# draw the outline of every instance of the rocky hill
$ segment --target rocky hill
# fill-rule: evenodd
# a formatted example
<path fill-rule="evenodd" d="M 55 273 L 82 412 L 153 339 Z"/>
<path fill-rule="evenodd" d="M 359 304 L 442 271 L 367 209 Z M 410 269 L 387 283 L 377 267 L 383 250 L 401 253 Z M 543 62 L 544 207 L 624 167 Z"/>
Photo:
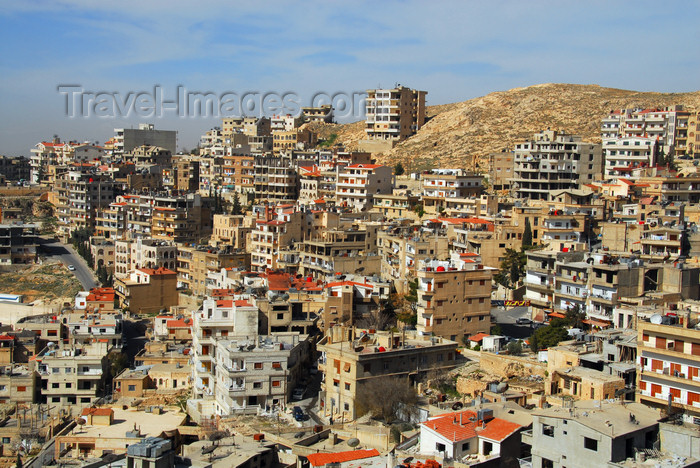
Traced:
<path fill-rule="evenodd" d="M 561 130 L 582 136 L 586 141 L 600 141 L 600 121 L 611 109 L 642 107 L 659 107 L 678 104 L 682 104 L 691 109 L 700 109 L 700 91 L 689 93 L 670 93 L 641 92 L 601 87 L 596 85 L 542 84 L 523 88 L 517 88 L 484 96 L 463 102 L 429 107 L 427 112 L 429 120 L 416 135 L 399 144 L 389 152 L 376 156 L 380 162 L 392 165 L 399 161 L 409 170 L 419 170 L 431 167 L 457 167 L 485 170 L 489 153 L 512 147 L 514 142 L 530 137 L 534 133 L 548 128 Z M 364 138 L 364 121 L 340 125 L 324 125 L 319 128 L 322 137 L 328 138 L 332 133 L 337 135 L 336 142 L 343 143 L 350 149 L 356 148 L 358 141 Z"/>

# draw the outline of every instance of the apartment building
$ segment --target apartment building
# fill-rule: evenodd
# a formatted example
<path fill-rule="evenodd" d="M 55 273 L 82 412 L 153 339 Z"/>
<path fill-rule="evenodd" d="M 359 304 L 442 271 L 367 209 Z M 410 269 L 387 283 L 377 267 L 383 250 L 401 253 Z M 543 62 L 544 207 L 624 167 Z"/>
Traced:
<path fill-rule="evenodd" d="M 119 240 L 115 241 L 115 277 L 123 278 L 129 275 L 133 271 L 141 267 L 154 269 L 165 268 L 176 271 L 177 267 L 177 256 L 178 248 L 172 243 L 167 241 L 148 238 L 138 238 L 134 240 Z"/>
<path fill-rule="evenodd" d="M 489 154 L 489 185 L 494 192 L 506 191 L 510 190 L 511 180 L 513 176 L 514 166 L 514 156 L 512 152 L 506 151 Z"/>
<path fill-rule="evenodd" d="M 663 108 L 631 109 L 622 109 L 614 110 L 602 120 L 601 129 L 601 135 L 604 142 L 621 138 L 640 137 L 647 137 L 656 141 L 666 154 L 670 154 L 678 148 L 680 155 L 685 153 L 685 136 L 687 136 L 687 124 L 691 113 L 683 109 L 683 106 L 677 105 Z"/>
<path fill-rule="evenodd" d="M 41 387 L 41 381 L 37 372 L 30 365 L 4 362 L 0 369 L 0 403 L 14 405 L 23 403 L 28 405 L 40 401 Z M 0 342 L 8 340 L 3 340 L 0 334 Z"/>
<path fill-rule="evenodd" d="M 550 191 L 577 188 L 598 179 L 602 172 L 602 153 L 600 144 L 583 142 L 580 136 L 570 135 L 555 131 L 548 130 L 536 134 L 528 141 L 517 143 L 514 149 L 514 170 L 511 185 L 512 191 L 517 198 L 533 200 L 549 200 Z"/>
<path fill-rule="evenodd" d="M 78 346 L 49 345 L 36 357 L 37 369 L 41 379 L 41 395 L 40 402 L 65 409 L 71 412 L 89 406 L 98 397 L 98 392 L 102 391 L 109 371 L 108 356 L 110 349 L 108 343 L 96 341 L 92 343 Z"/>
<path fill-rule="evenodd" d="M 303 122 L 303 116 L 292 116 L 288 114 L 286 115 L 275 115 L 270 118 L 270 128 L 272 133 L 281 132 L 288 132 L 293 130 L 299 127 Z"/>
<path fill-rule="evenodd" d="M 204 245 L 198 246 L 179 246 L 177 253 L 177 260 L 178 284 L 189 291 L 198 296 L 206 296 L 216 285 L 207 277 L 211 273 L 218 273 L 224 268 L 234 268 L 245 270 L 249 267 L 249 256 L 245 251 L 237 250 L 230 246 L 213 247 Z"/>
<path fill-rule="evenodd" d="M 700 425 L 700 332 L 697 313 L 679 312 L 665 315 L 657 314 L 653 315 L 647 320 L 638 320 L 637 327 L 638 364 L 639 368 L 637 383 L 638 392 L 636 401 L 658 408 L 671 408 L 671 413 L 682 413 L 684 421 Z"/>
<path fill-rule="evenodd" d="M 609 256 L 602 256 L 594 259 L 589 277 L 589 303 L 587 313 L 590 318 L 611 322 L 614 318 L 616 309 L 620 304 L 622 298 L 642 296 L 644 269 L 638 262 L 621 263 Z"/>
<path fill-rule="evenodd" d="M 247 245 L 247 238 L 252 229 L 249 223 L 250 217 L 247 221 L 244 215 L 213 214 L 213 222 L 212 235 L 210 239 L 210 243 L 215 246 L 223 244 L 231 246 L 235 249 L 240 249 L 245 250 Z"/>
<path fill-rule="evenodd" d="M 397 194 L 395 189 L 393 194 L 374 194 L 374 206 L 371 210 L 383 214 L 386 219 L 397 219 L 401 218 L 406 219 L 418 220 L 419 216 L 416 210 L 419 204 L 420 198 L 418 195 L 411 195 L 410 192 Z"/>
<path fill-rule="evenodd" d="M 413 226 L 403 227 L 395 226 L 378 232 L 376 241 L 379 255 L 381 259 L 381 276 L 391 280 L 399 293 L 406 293 L 408 279 L 415 278 L 420 262 L 432 258 L 444 258 L 448 253 L 448 240 L 446 236 L 436 236 L 431 233 L 418 230 Z"/>
<path fill-rule="evenodd" d="M 351 421 L 359 416 L 356 402 L 358 395 L 363 391 L 362 387 L 372 381 L 383 377 L 404 378 L 412 382 L 418 381 L 430 371 L 446 371 L 459 365 L 456 342 L 440 337 L 427 337 L 411 331 L 399 334 L 384 332 L 367 333 L 343 326 L 336 326 L 331 328 L 317 346 L 321 354 L 319 370 L 324 372 L 320 397 L 324 415 L 338 421 Z"/>
<path fill-rule="evenodd" d="M 372 316 L 378 312 L 380 307 L 380 301 L 389 299 L 391 284 L 377 277 L 365 277 L 354 275 L 344 275 L 340 281 L 333 281 L 323 285 L 324 299 L 318 312 L 321 317 L 319 328 L 325 332 L 330 328 L 339 325 L 351 326 L 355 325 L 359 326 L 372 322 Z"/>
<path fill-rule="evenodd" d="M 0 155 L 0 179 L 4 179 L 8 181 L 31 181 L 31 169 L 30 160 L 23 156 L 15 157 L 9 157 Z"/>
<path fill-rule="evenodd" d="M 470 258 L 465 260 L 457 255 L 449 261 L 427 260 L 422 262 L 417 270 L 418 284 L 417 333 L 424 336 L 439 336 L 462 343 L 465 338 L 483 332 L 488 333 L 490 329 L 490 315 L 491 285 L 494 269 L 486 267 Z"/>
<path fill-rule="evenodd" d="M 410 89 L 402 86 L 398 86 L 393 89 L 375 89 L 367 90 L 365 129 L 368 139 L 373 140 L 387 140 L 398 141 L 403 140 L 416 133 L 425 123 L 425 98 L 427 92 Z"/>
<path fill-rule="evenodd" d="M 119 306 L 123 309 L 127 308 L 134 313 L 154 313 L 178 304 L 177 279 L 177 272 L 161 267 L 154 269 L 141 267 L 130 272 L 129 276 L 124 278 L 115 277 L 114 288 L 119 300 Z"/>
<path fill-rule="evenodd" d="M 531 250 L 526 252 L 526 274 L 523 282 L 526 289 L 524 299 L 529 300 L 532 308 L 532 319 L 538 321 L 544 321 L 545 317 L 548 312 L 553 312 L 555 283 L 555 262 L 559 259 L 565 260 L 568 256 L 551 250 Z"/>
<path fill-rule="evenodd" d="M 278 206 L 275 213 L 266 205 L 264 212 L 264 217 L 255 220 L 255 224 L 250 236 L 251 268 L 255 271 L 275 270 L 281 267 L 279 263 L 283 250 L 302 240 L 304 229 L 304 218 L 301 212 L 295 212 L 291 206 Z"/>
<path fill-rule="evenodd" d="M 56 213 L 59 235 L 66 239 L 70 236 L 71 232 L 83 228 L 94 229 L 96 220 L 96 213 L 99 208 L 107 207 L 114 199 L 114 181 L 102 175 L 74 170 L 70 170 L 57 179 L 54 189 L 57 197 Z"/>
<path fill-rule="evenodd" d="M 531 468 L 559 467 L 623 466 L 626 460 L 635 458 L 637 451 L 646 448 L 653 449 L 658 436 L 658 413 L 642 405 L 633 403 L 619 404 L 621 403 L 597 402 L 580 402 L 570 408 L 553 407 L 537 410 L 533 413 L 532 431 L 522 432 L 522 441 L 531 445 Z"/>
<path fill-rule="evenodd" d="M 336 206 L 351 208 L 356 211 L 366 211 L 370 209 L 374 206 L 374 195 L 379 194 L 391 194 L 394 186 L 392 169 L 390 167 L 373 164 L 353 164 L 344 168 L 338 173 L 338 177 L 336 185 Z"/>
<path fill-rule="evenodd" d="M 223 179 L 223 185 L 226 189 L 233 190 L 242 194 L 254 192 L 255 186 L 254 182 L 255 178 L 255 157 L 246 155 L 233 155 L 231 156 L 224 156 L 223 161 L 222 175 Z"/>
<path fill-rule="evenodd" d="M 606 139 L 603 143 L 603 156 L 605 161 L 604 174 L 607 177 L 627 177 L 634 176 L 639 169 L 650 167 L 656 165 L 659 149 L 657 139 L 641 136 L 630 136 L 613 139 Z"/>
<path fill-rule="evenodd" d="M 56 137 L 50 142 L 43 141 L 37 144 L 31 150 L 30 162 L 31 170 L 31 182 L 36 183 L 43 183 L 47 182 L 50 168 L 60 163 L 65 163 L 70 159 L 69 156 L 72 152 L 73 148 L 71 144 L 66 142 L 62 142 Z"/>
<path fill-rule="evenodd" d="M 294 333 L 285 334 L 280 333 L 272 335 L 261 335 L 250 339 L 243 337 L 228 340 L 223 339 L 216 342 L 216 384 L 215 389 L 216 415 L 229 415 L 241 412 L 257 412 L 259 408 L 282 408 L 291 398 L 292 389 L 302 380 L 303 370 L 309 362 L 310 348 L 307 336 Z"/>
<path fill-rule="evenodd" d="M 276 154 L 287 151 L 310 148 L 316 145 L 317 141 L 317 134 L 306 128 L 301 129 L 295 128 L 288 130 L 280 130 L 272 132 L 273 148 L 273 152 Z"/>
<path fill-rule="evenodd" d="M 23 264 L 29 264 L 34 263 L 38 260 L 37 251 L 37 225 L 31 224 L 0 224 L 0 265 Z"/>
<path fill-rule="evenodd" d="M 333 118 L 334 118 L 332 105 L 328 104 L 315 107 L 301 107 L 301 115 L 304 122 L 314 122 L 333 123 Z"/>
<path fill-rule="evenodd" d="M 425 212 L 429 214 L 437 214 L 443 212 L 446 207 L 446 199 L 464 199 L 479 196 L 483 190 L 483 175 L 467 173 L 461 169 L 433 169 L 421 175 L 422 197 Z"/>
<path fill-rule="evenodd" d="M 686 155 L 693 157 L 700 152 L 700 110 L 689 115 L 687 123 Z"/>
<path fill-rule="evenodd" d="M 166 130 L 156 130 L 153 124 L 145 124 L 141 123 L 137 129 L 132 128 L 128 129 L 123 128 L 114 130 L 113 145 L 113 157 L 117 159 L 121 157 L 126 153 L 132 152 L 135 148 L 145 145 L 161 147 L 168 150 L 172 153 L 176 153 L 177 132 Z"/>
<path fill-rule="evenodd" d="M 254 185 L 255 198 L 258 200 L 267 200 L 273 202 L 292 202 L 296 201 L 298 194 L 297 174 L 292 158 L 267 155 L 255 155 L 254 170 L 255 174 Z"/>
<path fill-rule="evenodd" d="M 378 274 L 380 270 L 380 258 L 377 254 L 377 231 L 381 225 L 374 223 L 366 223 L 343 229 L 328 229 L 316 234 L 313 238 L 304 240 L 299 246 L 299 261 L 298 270 L 302 275 L 322 278 L 335 275 L 336 272 L 359 273 L 366 275 Z"/>

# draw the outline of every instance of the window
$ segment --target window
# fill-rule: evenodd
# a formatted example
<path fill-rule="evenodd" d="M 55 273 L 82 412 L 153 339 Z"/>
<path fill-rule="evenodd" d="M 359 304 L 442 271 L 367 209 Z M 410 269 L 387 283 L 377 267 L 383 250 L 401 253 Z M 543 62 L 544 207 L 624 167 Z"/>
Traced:
<path fill-rule="evenodd" d="M 128 385 L 128 391 L 132 392 L 136 390 L 136 386 L 134 385 Z"/>
<path fill-rule="evenodd" d="M 339 380 L 335 380 L 334 378 L 333 385 L 335 387 L 339 387 Z"/>
<path fill-rule="evenodd" d="M 436 443 L 436 450 L 439 452 L 445 452 L 445 445 L 441 443 Z"/>
<path fill-rule="evenodd" d="M 371 364 L 369 363 L 367 363 L 363 365 L 363 370 L 365 373 L 369 373 L 371 370 Z"/>
<path fill-rule="evenodd" d="M 273 380 L 272 382 L 272 386 L 273 388 L 280 387 L 281 383 L 281 381 L 277 380 Z"/>
<path fill-rule="evenodd" d="M 554 437 L 554 427 L 550 425 L 543 424 L 542 427 L 542 434 L 549 437 Z"/>
<path fill-rule="evenodd" d="M 2 439 L 2 443 L 5 444 L 9 444 L 11 442 L 11 438 L 9 437 L 3 437 Z"/>
<path fill-rule="evenodd" d="M 348 403 L 344 403 L 344 409 L 345 411 L 349 411 L 350 408 Z"/>
<path fill-rule="evenodd" d="M 52 383 L 52 388 L 59 388 L 59 383 Z"/>
<path fill-rule="evenodd" d="M 597 440 L 586 437 L 584 437 L 584 448 L 589 449 L 587 450 L 597 451 L 598 442 Z"/>
<path fill-rule="evenodd" d="M 273 362 L 272 365 L 273 369 L 281 369 L 281 362 Z"/>
<path fill-rule="evenodd" d="M 18 386 L 17 389 L 18 392 L 25 392 L 27 390 L 26 386 Z"/>
<path fill-rule="evenodd" d="M 259 370 L 263 368 L 263 363 L 259 362 L 255 363 L 254 364 L 254 369 Z"/>
<path fill-rule="evenodd" d="M 262 387 L 262 382 L 254 382 L 253 384 L 253 388 L 256 389 L 261 389 Z"/>
<path fill-rule="evenodd" d="M 468 442 L 466 442 L 462 444 L 462 451 L 468 451 L 470 448 L 470 443 Z"/>

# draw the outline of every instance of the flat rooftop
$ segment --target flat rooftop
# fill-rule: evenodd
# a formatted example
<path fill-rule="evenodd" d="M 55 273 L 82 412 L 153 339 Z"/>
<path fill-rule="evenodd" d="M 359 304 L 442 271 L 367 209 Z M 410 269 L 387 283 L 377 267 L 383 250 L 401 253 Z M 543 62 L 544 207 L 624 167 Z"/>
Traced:
<path fill-rule="evenodd" d="M 114 422 L 111 426 L 95 425 L 84 425 L 72 435 L 83 437 L 110 438 L 125 438 L 128 431 L 133 431 L 135 426 L 141 432 L 141 436 L 146 437 L 157 437 L 164 431 L 175 429 L 182 424 L 187 415 L 181 412 L 179 408 L 173 407 L 163 407 L 163 414 L 147 413 L 133 409 L 123 410 L 121 406 L 111 408 L 114 412 Z"/>
<path fill-rule="evenodd" d="M 659 412 L 639 403 L 611 403 L 595 400 L 576 401 L 573 409 L 558 407 L 554 407 L 533 411 L 533 416 L 541 416 L 565 419 L 577 422 L 609 437 L 618 437 L 623 435 L 657 423 L 660 418 Z M 631 413 L 635 419 L 631 419 Z"/>

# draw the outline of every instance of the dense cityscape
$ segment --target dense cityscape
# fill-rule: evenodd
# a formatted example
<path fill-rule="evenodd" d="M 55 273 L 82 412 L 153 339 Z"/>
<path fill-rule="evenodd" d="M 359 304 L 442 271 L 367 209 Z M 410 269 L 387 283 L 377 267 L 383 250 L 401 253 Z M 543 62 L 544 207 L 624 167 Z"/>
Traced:
<path fill-rule="evenodd" d="M 195 151 L 176 152 L 177 132 L 148 125 L 117 129 L 105 144 L 52 139 L 36 143 L 29 158 L 3 158 L 2 258 L 2 354 L 3 448 L 38 465 L 85 466 L 352 466 L 563 466 L 567 457 L 579 456 L 598 466 L 694 466 L 700 459 L 700 328 L 700 232 L 700 181 L 695 156 L 700 149 L 700 113 L 681 107 L 614 109 L 600 121 L 600 143 L 549 128 L 491 156 L 487 174 L 446 167 L 408 173 L 401 164 L 381 165 L 372 156 L 414 136 L 426 122 L 425 91 L 401 88 L 367 90 L 365 138 L 351 151 L 334 136 L 318 137 L 334 120 L 333 107 L 305 108 L 300 116 L 227 118 L 203 135 Z M 51 291 L 48 278 L 65 280 Z"/>
<path fill-rule="evenodd" d="M 343 2 L 145 1 L 30 0 L 2 3 L 0 10 L 0 416 L 0 468 L 700 468 L 700 100 L 698 46 L 698 1 L 485 2 L 396 0 Z"/>

